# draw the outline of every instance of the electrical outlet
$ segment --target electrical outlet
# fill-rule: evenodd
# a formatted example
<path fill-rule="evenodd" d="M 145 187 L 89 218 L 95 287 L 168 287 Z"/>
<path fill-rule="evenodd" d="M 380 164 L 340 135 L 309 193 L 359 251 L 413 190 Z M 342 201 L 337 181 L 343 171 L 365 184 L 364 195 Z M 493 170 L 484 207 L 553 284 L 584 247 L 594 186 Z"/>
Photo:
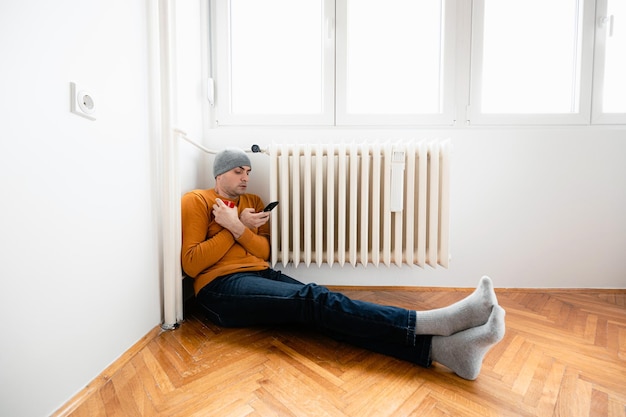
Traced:
<path fill-rule="evenodd" d="M 86 118 L 90 120 L 96 120 L 96 111 L 95 102 L 93 96 L 84 90 L 77 87 L 75 83 L 70 82 L 70 102 L 71 104 L 70 109 L 72 113 Z"/>

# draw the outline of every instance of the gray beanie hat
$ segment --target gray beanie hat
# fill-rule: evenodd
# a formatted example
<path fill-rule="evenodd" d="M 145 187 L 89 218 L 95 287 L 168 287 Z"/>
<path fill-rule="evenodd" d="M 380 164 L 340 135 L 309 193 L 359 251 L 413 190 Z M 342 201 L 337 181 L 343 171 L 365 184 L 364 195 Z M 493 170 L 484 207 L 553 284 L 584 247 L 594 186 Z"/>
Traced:
<path fill-rule="evenodd" d="M 214 178 L 234 168 L 241 166 L 247 166 L 251 167 L 250 159 L 245 152 L 239 149 L 230 148 L 220 151 L 216 156 L 214 161 L 213 170 Z"/>

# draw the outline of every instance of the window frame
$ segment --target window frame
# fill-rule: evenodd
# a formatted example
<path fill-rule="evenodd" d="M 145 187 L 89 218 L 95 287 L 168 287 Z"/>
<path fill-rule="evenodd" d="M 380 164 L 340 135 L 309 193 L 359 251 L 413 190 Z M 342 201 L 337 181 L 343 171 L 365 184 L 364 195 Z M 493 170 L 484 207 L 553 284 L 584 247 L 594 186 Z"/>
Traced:
<path fill-rule="evenodd" d="M 626 124 L 626 113 L 609 113 L 603 111 L 603 96 L 605 87 L 604 82 L 604 76 L 606 60 L 606 49 L 608 28 L 600 20 L 608 14 L 608 0 L 597 0 L 596 6 L 595 27 L 594 62 L 593 90 L 591 120 L 591 123 L 596 125 L 611 124 Z"/>

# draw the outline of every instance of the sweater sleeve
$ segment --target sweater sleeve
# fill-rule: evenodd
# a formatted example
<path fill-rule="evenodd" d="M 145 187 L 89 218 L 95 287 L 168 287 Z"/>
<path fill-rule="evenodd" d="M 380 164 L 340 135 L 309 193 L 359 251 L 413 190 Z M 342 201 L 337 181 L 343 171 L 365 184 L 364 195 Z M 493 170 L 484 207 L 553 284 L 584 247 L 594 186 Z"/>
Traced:
<path fill-rule="evenodd" d="M 209 227 L 213 228 L 217 225 L 211 221 L 212 215 L 212 208 L 203 196 L 195 192 L 189 192 L 183 196 L 181 210 L 183 236 L 182 237 L 181 258 L 183 270 L 190 276 L 195 277 L 200 273 L 218 262 L 229 250 L 235 243 L 235 239 L 228 230 L 221 227 L 209 237 Z"/>

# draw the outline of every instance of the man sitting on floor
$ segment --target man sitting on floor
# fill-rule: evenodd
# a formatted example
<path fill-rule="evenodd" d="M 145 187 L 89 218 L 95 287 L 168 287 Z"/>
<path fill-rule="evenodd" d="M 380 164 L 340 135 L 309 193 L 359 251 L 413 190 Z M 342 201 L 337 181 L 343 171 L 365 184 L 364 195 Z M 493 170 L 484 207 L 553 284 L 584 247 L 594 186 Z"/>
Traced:
<path fill-rule="evenodd" d="M 263 212 L 264 205 L 259 196 L 246 193 L 251 167 L 250 159 L 242 150 L 226 149 L 216 155 L 214 166 L 215 188 L 206 190 L 193 190 L 182 197 L 182 263 L 185 273 L 194 278 L 194 288 L 197 300 L 209 319 L 221 326 L 234 327 L 258 325 L 299 324 L 323 333 L 331 337 L 380 353 L 428 367 L 435 361 L 449 368 L 462 378 L 473 380 L 479 375 L 484 355 L 503 338 L 505 330 L 505 311 L 499 306 L 490 278 L 483 277 L 471 295 L 447 307 L 425 311 L 418 311 L 354 300 L 315 284 L 304 284 L 269 267 L 270 244 L 269 239 L 269 212 Z"/>

